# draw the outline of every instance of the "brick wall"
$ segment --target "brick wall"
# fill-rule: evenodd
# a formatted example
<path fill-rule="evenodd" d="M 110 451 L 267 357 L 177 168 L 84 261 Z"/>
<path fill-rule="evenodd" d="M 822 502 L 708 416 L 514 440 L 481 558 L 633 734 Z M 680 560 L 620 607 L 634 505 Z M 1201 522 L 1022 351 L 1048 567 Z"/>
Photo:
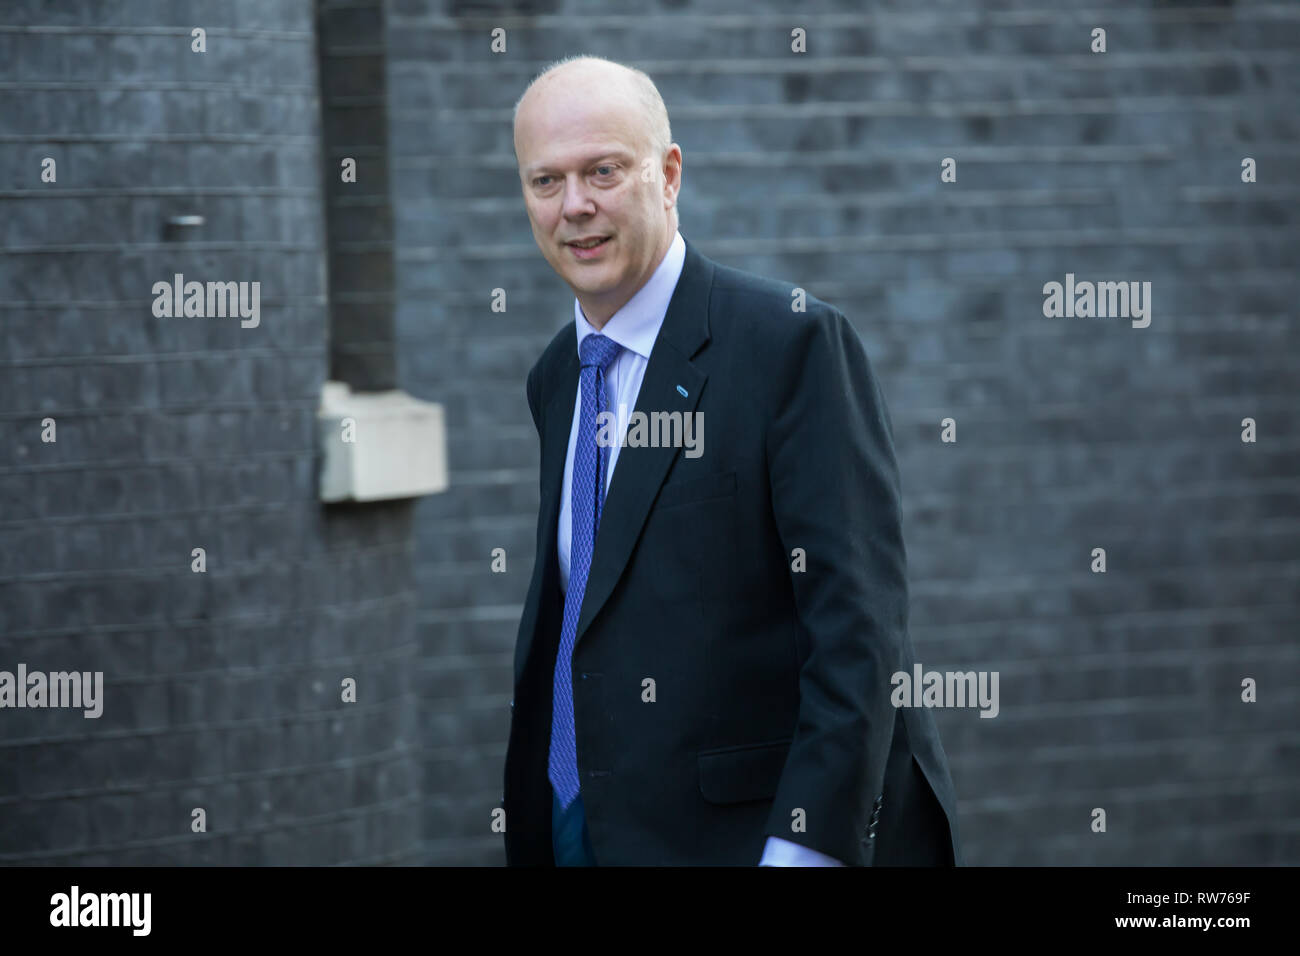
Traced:
<path fill-rule="evenodd" d="M 538 458 L 523 376 L 573 302 L 533 245 L 514 170 L 509 110 L 531 76 L 550 58 L 587 51 L 635 63 L 660 82 L 685 159 L 681 230 L 718 261 L 794 281 L 845 310 L 862 334 L 889 401 L 903 479 L 915 646 L 927 668 L 997 670 L 1000 716 L 940 711 L 970 863 L 1298 863 L 1300 543 L 1296 274 L 1300 6 L 1102 1 L 1072 13 L 1044 1 L 824 3 L 794 16 L 763 0 L 652 4 L 623 15 L 604 3 L 387 0 L 384 42 L 345 27 L 351 15 L 374 27 L 374 3 L 330 0 L 329 64 L 320 83 L 310 0 L 12 3 L 0 13 L 0 669 L 104 670 L 107 700 L 98 721 L 64 711 L 0 710 L 0 863 L 502 863 L 490 816 L 499 801 L 514 639 L 533 556 Z M 397 384 L 446 406 L 452 490 L 416 503 L 325 509 L 315 499 L 314 407 L 330 363 L 327 248 L 369 275 L 357 255 L 390 249 L 394 262 Z M 375 94 L 383 54 L 394 238 L 387 248 L 382 194 L 336 192 L 337 243 L 327 241 L 321 171 L 338 167 L 321 136 L 320 84 L 341 108 Z M 262 321 L 153 318 L 150 286 L 178 272 L 204 280 L 261 280 Z M 1152 323 L 1043 317 L 1042 285 L 1065 277 L 1151 281 Z M 345 287 L 349 341 L 384 379 L 383 292 L 361 282 Z M 1239 703 L 1244 676 L 1260 680 L 1259 704 Z M 789 52 L 791 27 L 808 30 L 808 54 Z M 162 229 L 178 215 L 204 215 L 201 228 Z M 190 53 L 191 27 L 207 28 L 208 53 Z M 1089 833 L 1091 808 L 1108 810 L 1108 833 Z M 508 29 L 507 54 L 490 54 L 492 27 Z M 339 702 L 342 678 L 358 679 L 358 703 Z M 1089 572 L 1092 548 L 1107 548 L 1107 574 Z M 1259 182 L 1240 182 L 1242 157 L 1258 161 Z M 1257 443 L 1239 441 L 1241 418 L 1259 422 Z M 1095 26 L 1107 29 L 1108 53 L 1088 51 Z M 190 832 L 192 808 L 207 809 L 208 833 Z M 956 419 L 957 443 L 939 442 L 939 421 Z M 190 572 L 192 548 L 207 549 L 207 574 Z M 957 159 L 957 183 L 940 183 L 942 158 Z M 58 182 L 40 181 L 45 156 L 58 161 Z M 57 421 L 58 443 L 40 441 L 44 417 Z M 496 287 L 509 295 L 505 314 L 489 308 Z M 496 547 L 506 549 L 507 573 L 491 572 Z"/>
<path fill-rule="evenodd" d="M 0 669 L 103 671 L 104 715 L 94 720 L 66 710 L 0 710 L 0 863 L 211 864 L 410 862 L 417 845 L 419 793 L 409 672 L 414 659 L 411 503 L 324 510 L 316 499 L 315 406 L 329 365 L 320 117 L 313 4 L 308 0 L 175 1 L 148 3 L 5 3 L 0 17 Z M 261 281 L 261 324 L 246 328 L 233 318 L 154 318 L 151 285 L 178 272 L 198 281 Z M 200 214 L 205 225 L 164 232 L 165 219 Z M 342 703 L 339 686 L 349 676 L 358 683 L 357 703 Z M 205 27 L 207 53 L 191 52 L 190 30 Z M 57 183 L 41 182 L 42 158 L 57 160 Z M 207 573 L 191 572 L 191 549 L 206 549 Z M 191 833 L 191 810 L 206 810 L 207 833 Z M 40 441 L 45 416 L 57 421 L 57 443 Z"/>
<path fill-rule="evenodd" d="M 889 400 L 903 480 L 915 647 L 927 668 L 998 670 L 1002 712 L 991 721 L 964 710 L 938 713 L 957 788 L 968 861 L 977 864 L 1300 863 L 1300 735 L 1294 722 L 1300 685 L 1300 458 L 1297 296 L 1300 10 L 1295 4 L 1098 2 L 1080 14 L 1040 0 L 975 4 L 934 0 L 823 3 L 791 15 L 774 2 L 650 3 L 629 14 L 593 0 L 529 4 L 391 0 L 388 30 L 397 249 L 399 377 L 407 389 L 447 403 L 452 490 L 420 504 L 416 534 L 427 861 L 500 863 L 501 839 L 487 828 L 500 794 L 513 642 L 533 558 L 538 450 L 522 387 L 527 369 L 556 329 L 571 319 L 571 297 L 535 249 L 519 193 L 511 145 L 511 107 L 531 76 L 550 58 L 587 51 L 643 67 L 658 81 L 685 157 L 680 228 L 709 255 L 728 264 L 793 281 L 842 308 L 860 330 Z M 1152 282 L 1152 323 L 1043 317 L 1043 284 L 1066 277 Z M 1260 680 L 1259 704 L 1240 703 L 1240 680 Z M 808 30 L 808 54 L 791 54 L 789 30 Z M 1259 442 L 1241 443 L 1241 418 L 1258 420 Z M 1091 808 L 1107 809 L 1107 833 L 1090 833 Z M 507 29 L 507 53 L 490 53 L 490 30 Z M 1259 182 L 1241 183 L 1242 157 L 1258 161 Z M 957 183 L 940 183 L 942 158 L 957 159 Z M 1089 52 L 1095 26 L 1106 28 L 1108 53 Z M 1108 572 L 1090 572 L 1092 548 L 1106 548 Z M 507 574 L 491 572 L 492 548 L 507 549 Z M 939 441 L 945 417 L 957 420 L 957 443 Z M 495 287 L 507 290 L 508 312 L 490 311 Z"/>

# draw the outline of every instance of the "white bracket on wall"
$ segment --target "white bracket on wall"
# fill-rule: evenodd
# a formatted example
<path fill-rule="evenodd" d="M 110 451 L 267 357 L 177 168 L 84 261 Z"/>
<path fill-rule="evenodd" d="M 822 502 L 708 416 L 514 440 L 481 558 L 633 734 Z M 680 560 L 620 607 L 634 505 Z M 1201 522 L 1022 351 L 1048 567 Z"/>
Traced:
<path fill-rule="evenodd" d="M 328 381 L 323 385 L 318 417 L 318 438 L 322 454 L 320 477 L 320 497 L 323 502 L 370 501 L 415 497 L 446 491 L 448 484 L 445 423 L 442 405 L 417 399 L 402 390 L 353 393 L 347 383 Z"/>

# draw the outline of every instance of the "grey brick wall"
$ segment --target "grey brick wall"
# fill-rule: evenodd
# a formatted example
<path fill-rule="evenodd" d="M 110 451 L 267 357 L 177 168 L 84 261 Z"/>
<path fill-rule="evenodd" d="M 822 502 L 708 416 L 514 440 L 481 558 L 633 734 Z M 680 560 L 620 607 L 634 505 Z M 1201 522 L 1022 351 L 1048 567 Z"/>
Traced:
<path fill-rule="evenodd" d="M 529 4 L 390 0 L 388 31 L 393 183 L 396 196 L 399 380 L 448 407 L 452 490 L 419 505 L 416 550 L 427 861 L 497 864 L 504 856 L 487 823 L 499 800 L 513 641 L 533 558 L 538 450 L 523 391 L 524 373 L 556 329 L 571 319 L 571 298 L 534 247 L 513 167 L 510 108 L 532 74 L 554 57 L 585 51 L 633 63 L 658 80 L 685 155 L 681 230 L 720 262 L 794 281 L 843 309 L 860 330 L 889 399 L 902 473 L 917 655 L 928 668 L 999 671 L 1001 715 L 938 713 L 958 792 L 968 861 L 977 864 L 1300 863 L 1300 649 L 1300 459 L 1297 295 L 1300 9 L 1296 4 L 1096 2 L 1081 13 L 1044 0 L 839 2 L 800 7 L 758 0 L 643 4 L 629 12 L 592 0 Z M 1082 279 L 1151 281 L 1154 312 L 1149 329 L 1118 320 L 1044 318 L 1042 286 L 1070 272 Z M 1239 702 L 1242 677 L 1260 680 L 1259 704 Z M 790 53 L 791 27 L 808 30 L 808 54 Z M 1090 833 L 1091 808 L 1107 809 L 1108 833 Z M 1107 549 L 1108 573 L 1089 572 L 1092 548 Z M 1240 182 L 1242 157 L 1257 159 L 1259 182 Z M 1259 422 L 1258 443 L 1240 442 L 1241 418 Z M 1108 53 L 1090 53 L 1090 31 L 1106 28 Z M 507 29 L 507 53 L 490 53 L 490 30 Z M 957 159 L 958 182 L 940 183 L 940 161 Z M 958 421 L 957 444 L 939 442 L 944 417 Z M 508 573 L 491 573 L 492 548 L 507 549 Z M 508 312 L 489 310 L 494 287 L 508 290 Z"/>
<path fill-rule="evenodd" d="M 384 42 L 375 35 L 375 0 L 330 0 L 326 75 L 319 81 L 312 0 L 13 2 L 0 11 L 0 668 L 103 670 L 107 689 L 100 720 L 62 711 L 0 710 L 0 863 L 502 863 L 502 840 L 489 826 L 500 796 L 513 644 L 533 556 L 538 459 L 523 377 L 573 301 L 534 248 L 513 168 L 510 106 L 547 59 L 585 51 L 635 63 L 660 82 L 685 159 L 681 230 L 720 262 L 795 281 L 844 310 L 860 329 L 890 404 L 903 481 L 915 644 L 927 668 L 998 670 L 1001 715 L 940 711 L 970 863 L 1298 863 L 1300 530 L 1296 280 L 1300 6 L 1100 0 L 1081 14 L 1045 0 L 828 2 L 794 13 L 765 0 L 648 4 L 626 13 L 594 0 L 385 0 Z M 452 490 L 414 504 L 322 508 L 316 500 L 314 413 L 320 385 L 348 342 L 372 385 L 387 376 L 384 255 L 395 262 L 396 383 L 447 408 Z M 1152 282 L 1152 324 L 1042 317 L 1042 285 L 1065 276 Z M 173 276 L 262 283 L 262 322 L 152 317 L 151 284 Z M 384 152 L 368 124 L 387 106 L 387 156 L 353 192 L 336 191 L 328 242 L 322 169 L 338 168 L 333 144 Z M 322 143 L 321 85 L 338 111 L 340 138 Z M 203 228 L 163 233 L 164 219 L 203 214 Z M 1243 676 L 1260 680 L 1259 704 L 1238 702 Z M 326 265 L 331 248 L 336 285 L 331 343 Z M 788 51 L 792 26 L 808 30 L 808 54 Z M 191 27 L 208 29 L 208 53 L 190 53 Z M 1089 833 L 1091 808 L 1107 808 L 1108 833 Z M 490 54 L 492 27 L 508 29 L 507 54 Z M 191 808 L 208 810 L 208 834 L 190 833 Z M 1107 574 L 1089 572 L 1091 548 L 1107 548 Z M 359 702 L 338 701 L 343 677 L 358 679 Z M 1106 28 L 1109 53 L 1088 52 L 1094 26 Z M 1259 182 L 1240 182 L 1241 157 L 1258 160 Z M 1239 422 L 1257 419 L 1260 441 L 1242 445 Z M 207 549 L 208 573 L 190 572 L 191 548 Z M 939 442 L 942 418 L 957 419 L 957 444 Z M 941 184 L 939 162 L 956 158 L 959 181 Z M 58 183 L 40 182 L 44 156 L 58 160 Z M 40 441 L 46 415 L 58 422 L 58 443 Z M 508 291 L 508 312 L 489 309 L 495 287 Z M 507 573 L 490 570 L 495 547 L 507 549 Z"/>
<path fill-rule="evenodd" d="M 415 658 L 411 504 L 322 509 L 316 498 L 315 408 L 328 365 L 324 214 L 317 54 L 312 0 L 5 3 L 0 12 L 0 669 L 103 671 L 103 717 L 58 710 L 0 710 L 0 863 L 207 864 L 411 862 L 418 848 L 419 783 L 410 670 Z M 260 281 L 262 314 L 256 329 L 229 318 L 154 318 L 151 285 L 178 272 L 201 281 Z M 165 238 L 162 221 L 180 213 L 205 216 L 204 227 Z M 193 26 L 207 29 L 207 53 L 190 52 Z M 41 442 L 41 419 L 56 419 L 58 443 Z M 358 681 L 357 703 L 339 700 L 344 677 Z M 41 160 L 57 159 L 57 183 L 41 182 Z M 194 547 L 207 549 L 207 573 L 190 570 Z M 194 807 L 207 811 L 207 833 L 190 832 Z"/>

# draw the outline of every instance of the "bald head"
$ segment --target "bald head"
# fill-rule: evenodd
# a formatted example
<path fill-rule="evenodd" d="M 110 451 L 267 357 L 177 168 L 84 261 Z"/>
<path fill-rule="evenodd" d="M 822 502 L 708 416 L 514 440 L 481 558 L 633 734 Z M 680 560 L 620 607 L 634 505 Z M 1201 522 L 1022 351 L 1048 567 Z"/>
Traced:
<path fill-rule="evenodd" d="M 521 188 L 535 239 L 550 265 L 571 286 L 589 321 L 599 328 L 643 286 L 663 259 L 677 232 L 677 196 L 681 185 L 682 153 L 671 137 L 666 107 L 652 81 L 642 72 L 607 60 L 584 56 L 553 63 L 533 80 L 516 104 L 513 137 Z"/>
<path fill-rule="evenodd" d="M 601 96 L 616 99 L 638 115 L 640 131 L 644 137 L 642 144 L 657 159 L 661 159 L 672 143 L 671 128 L 665 103 L 651 78 L 644 72 L 604 58 L 583 55 L 566 57 L 551 63 L 534 78 L 516 103 L 514 108 L 515 148 L 518 156 L 518 131 L 520 115 L 526 101 L 547 93 L 583 97 Z"/>

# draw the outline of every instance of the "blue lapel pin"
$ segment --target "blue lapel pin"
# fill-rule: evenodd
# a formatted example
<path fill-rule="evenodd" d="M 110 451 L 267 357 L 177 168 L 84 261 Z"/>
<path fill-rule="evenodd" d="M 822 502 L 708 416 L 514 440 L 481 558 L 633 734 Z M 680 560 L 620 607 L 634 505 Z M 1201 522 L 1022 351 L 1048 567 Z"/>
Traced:
<path fill-rule="evenodd" d="M 686 389 L 684 389 L 680 384 L 676 386 L 676 390 L 684 397 L 688 397 L 688 393 Z"/>

